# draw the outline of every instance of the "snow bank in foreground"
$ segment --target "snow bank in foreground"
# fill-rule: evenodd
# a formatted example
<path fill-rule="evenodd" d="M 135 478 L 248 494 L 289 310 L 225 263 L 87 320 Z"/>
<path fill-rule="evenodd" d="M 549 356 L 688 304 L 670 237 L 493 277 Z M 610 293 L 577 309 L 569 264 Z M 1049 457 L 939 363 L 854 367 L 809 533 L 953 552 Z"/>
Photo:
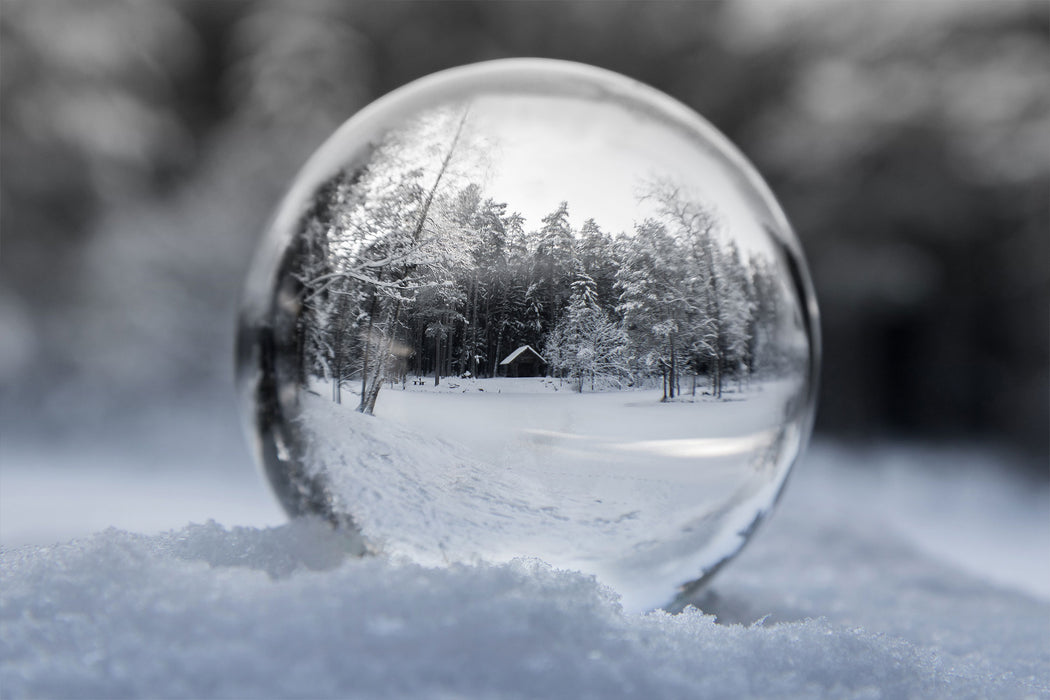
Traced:
<path fill-rule="evenodd" d="M 717 582 L 721 593 L 707 593 L 697 601 L 722 619 L 746 624 L 716 624 L 713 614 L 623 614 L 614 594 L 589 578 L 526 561 L 506 565 L 428 569 L 383 558 L 353 558 L 354 543 L 315 522 L 304 521 L 270 529 L 224 528 L 212 523 L 149 537 L 112 530 L 70 544 L 4 550 L 0 583 L 0 687 L 6 698 L 23 697 L 708 697 L 1034 697 L 1050 695 L 1050 605 L 996 589 L 925 559 L 898 541 L 848 527 L 824 528 L 807 515 L 772 528 Z"/>
<path fill-rule="evenodd" d="M 34 547 L 0 546 L 0 698 L 25 697 L 666 697 L 1050 698 L 1050 491 L 1045 483 L 1010 478 L 994 453 L 887 446 L 868 451 L 819 444 L 806 454 L 776 511 L 747 547 L 694 602 L 709 615 L 623 614 L 614 595 L 584 576 L 529 563 L 430 570 L 381 558 L 361 560 L 349 555 L 354 545 L 315 522 L 264 528 L 280 517 L 256 474 L 235 461 L 239 452 L 214 460 L 173 458 L 168 468 L 140 469 L 162 451 L 153 449 L 106 461 L 98 450 L 33 453 L 12 449 L 12 439 L 0 442 L 0 542 Z M 152 533 L 177 525 L 171 533 L 142 535 L 112 530 L 55 547 L 34 545 L 96 530 L 99 521 Z M 188 519 L 209 517 L 252 527 L 224 528 L 213 524 L 181 527 Z"/>

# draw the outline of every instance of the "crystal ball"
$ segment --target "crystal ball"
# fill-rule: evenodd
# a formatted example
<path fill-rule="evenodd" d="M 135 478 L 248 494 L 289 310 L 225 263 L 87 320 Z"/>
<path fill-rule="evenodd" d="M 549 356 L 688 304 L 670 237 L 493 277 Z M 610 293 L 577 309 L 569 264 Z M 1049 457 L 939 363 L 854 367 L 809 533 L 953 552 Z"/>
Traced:
<path fill-rule="evenodd" d="M 781 209 L 748 161 L 711 124 L 663 93 L 615 73 L 574 63 L 519 58 L 478 64 L 433 74 L 383 97 L 346 122 L 308 161 L 275 212 L 252 265 L 238 326 L 238 385 L 253 450 L 281 505 L 292 516 L 315 514 L 358 534 L 366 550 L 431 565 L 531 558 L 590 574 L 620 593 L 625 609 L 646 610 L 691 594 L 739 550 L 770 511 L 811 432 L 819 357 L 817 311 L 802 250 Z"/>

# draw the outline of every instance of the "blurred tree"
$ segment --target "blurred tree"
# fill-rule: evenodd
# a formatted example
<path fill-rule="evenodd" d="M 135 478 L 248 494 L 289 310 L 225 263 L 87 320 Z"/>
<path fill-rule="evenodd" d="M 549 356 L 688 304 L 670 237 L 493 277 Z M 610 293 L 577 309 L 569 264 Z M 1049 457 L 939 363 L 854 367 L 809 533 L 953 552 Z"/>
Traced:
<path fill-rule="evenodd" d="M 18 355 L 29 366 L 0 366 L 4 379 L 28 401 L 94 380 L 96 402 L 166 384 L 175 392 L 213 384 L 228 372 L 229 324 L 251 248 L 275 200 L 304 159 L 336 125 L 373 97 L 442 67 L 520 54 L 575 59 L 618 70 L 669 92 L 704 114 L 752 158 L 784 204 L 807 248 L 824 312 L 826 380 L 818 426 L 841 433 L 875 437 L 889 430 L 925 436 L 987 436 L 1030 447 L 1045 468 L 1048 404 L 1050 211 L 1049 97 L 1050 7 L 1042 0 L 898 3 L 739 0 L 735 2 L 282 2 L 278 0 L 148 3 L 125 0 L 3 0 L 0 10 L 0 223 L 7 259 L 2 283 L 20 318 L 46 351 Z M 526 338 L 540 316 L 538 290 L 520 289 L 494 297 L 495 355 Z M 507 225 L 508 264 L 529 265 L 523 228 Z M 587 265 L 601 295 L 609 293 L 610 273 Z M 106 413 L 67 399 L 93 417 Z"/>
<path fill-rule="evenodd" d="M 0 123 L 3 135 L 0 221 L 8 254 L 17 256 L 21 263 L 8 269 L 5 284 L 47 306 L 63 303 L 69 279 L 76 274 L 74 260 L 97 210 L 150 192 L 176 172 L 184 172 L 193 159 L 194 144 L 178 99 L 178 88 L 193 71 L 201 49 L 193 26 L 172 6 L 105 0 L 89 4 L 52 1 L 6 0 L 0 14 Z"/>
<path fill-rule="evenodd" d="M 1039 451 L 1046 450 L 1048 337 L 1047 323 L 1048 255 L 1046 191 L 1050 188 L 1050 102 L 1045 89 L 1050 63 L 1050 6 L 1038 2 L 966 3 L 930 2 L 912 6 L 847 3 L 830 12 L 749 13 L 752 24 L 745 33 L 761 51 L 783 55 L 790 68 L 790 89 L 748 126 L 740 139 L 772 183 L 806 242 L 824 312 L 826 359 L 821 426 L 872 437 L 889 428 L 911 434 L 995 433 Z"/>

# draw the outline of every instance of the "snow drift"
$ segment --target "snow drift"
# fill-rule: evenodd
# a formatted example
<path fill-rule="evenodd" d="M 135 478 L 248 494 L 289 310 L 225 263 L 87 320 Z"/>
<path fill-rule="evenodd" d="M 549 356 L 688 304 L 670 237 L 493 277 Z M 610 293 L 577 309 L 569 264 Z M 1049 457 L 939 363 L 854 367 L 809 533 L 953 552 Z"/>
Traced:
<path fill-rule="evenodd" d="M 521 560 L 506 564 L 427 568 L 385 557 L 357 558 L 357 543 L 317 522 L 303 521 L 266 529 L 203 524 L 149 536 L 111 530 L 61 545 L 5 548 L 0 557 L 0 684 L 4 697 L 782 697 L 886 698 L 1047 697 L 1050 693 L 1050 602 L 991 583 L 924 554 L 927 543 L 875 515 L 880 512 L 908 528 L 921 527 L 914 510 L 896 509 L 873 475 L 834 466 L 839 454 L 825 449 L 792 483 L 782 509 L 708 591 L 683 613 L 624 614 L 616 594 L 583 575 Z M 960 500 L 962 491 L 916 475 L 911 495 L 928 506 L 940 498 Z M 1032 529 L 1030 541 L 1045 551 L 1044 531 Z"/>

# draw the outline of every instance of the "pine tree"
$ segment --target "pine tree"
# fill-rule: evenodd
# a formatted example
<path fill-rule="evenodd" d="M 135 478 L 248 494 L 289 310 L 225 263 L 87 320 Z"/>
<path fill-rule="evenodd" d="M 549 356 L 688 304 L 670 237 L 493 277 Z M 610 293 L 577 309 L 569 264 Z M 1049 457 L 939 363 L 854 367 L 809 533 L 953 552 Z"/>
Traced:
<path fill-rule="evenodd" d="M 680 379 L 685 351 L 693 344 L 698 325 L 702 325 L 701 309 L 697 307 L 697 296 L 693 290 L 696 280 L 681 244 L 661 221 L 648 219 L 636 226 L 635 235 L 624 241 L 624 255 L 617 274 L 616 286 L 620 293 L 618 310 L 632 336 L 636 355 L 641 363 L 640 371 L 647 375 L 660 374 L 665 399 L 672 399 L 679 393 Z"/>
<path fill-rule="evenodd" d="M 618 262 L 616 247 L 611 236 L 600 228 L 593 218 L 589 218 L 582 225 L 577 237 L 577 258 L 594 280 L 599 301 L 602 308 L 613 308 L 617 304 L 615 287 Z"/>
<path fill-rule="evenodd" d="M 626 334 L 620 326 L 610 320 L 607 315 L 599 306 L 595 282 L 579 265 L 568 304 L 544 345 L 544 355 L 550 365 L 561 376 L 572 379 L 578 392 L 582 393 L 585 382 L 589 382 L 592 392 L 597 386 L 612 382 L 619 382 L 629 374 L 629 342 Z"/>
<path fill-rule="evenodd" d="M 537 306 L 539 324 L 542 330 L 551 328 L 567 298 L 568 289 L 572 279 L 573 263 L 575 255 L 575 243 L 568 217 L 568 202 L 562 201 L 557 209 L 542 219 L 542 227 L 537 233 L 537 245 L 535 253 L 536 288 L 533 297 L 534 302 Z"/>

